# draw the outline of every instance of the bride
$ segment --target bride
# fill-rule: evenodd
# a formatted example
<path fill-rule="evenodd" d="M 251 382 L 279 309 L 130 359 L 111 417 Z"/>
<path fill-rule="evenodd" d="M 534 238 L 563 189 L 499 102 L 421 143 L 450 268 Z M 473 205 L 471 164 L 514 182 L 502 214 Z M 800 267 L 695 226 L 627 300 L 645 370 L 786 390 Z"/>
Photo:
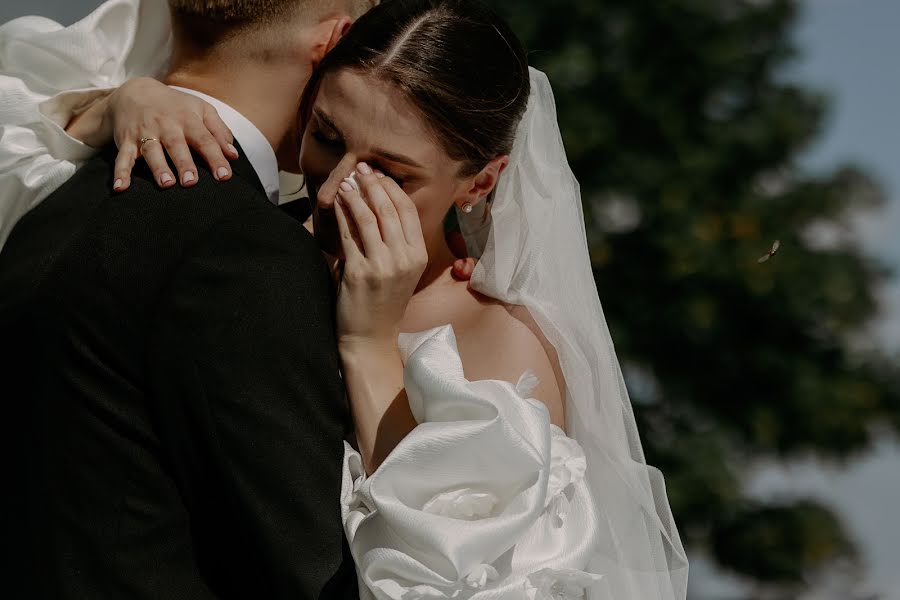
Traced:
<path fill-rule="evenodd" d="M 339 288 L 337 311 L 341 357 L 356 430 L 355 445 L 346 444 L 341 505 L 346 536 L 356 563 L 362 597 L 397 600 L 414 598 L 676 600 L 686 596 L 687 561 L 669 509 L 661 474 L 645 464 L 635 421 L 593 280 L 577 183 L 566 161 L 548 77 L 528 66 L 524 49 L 505 23 L 476 0 L 394 0 L 380 5 L 358 20 L 316 70 L 302 100 L 299 118 L 301 168 L 314 201 L 313 230 L 324 251 L 334 257 Z M 453 276 L 454 257 L 445 240 L 444 221 L 449 212 L 458 215 L 469 249 L 480 258 L 468 283 Z M 165 90 L 169 107 L 186 101 L 178 92 Z"/>

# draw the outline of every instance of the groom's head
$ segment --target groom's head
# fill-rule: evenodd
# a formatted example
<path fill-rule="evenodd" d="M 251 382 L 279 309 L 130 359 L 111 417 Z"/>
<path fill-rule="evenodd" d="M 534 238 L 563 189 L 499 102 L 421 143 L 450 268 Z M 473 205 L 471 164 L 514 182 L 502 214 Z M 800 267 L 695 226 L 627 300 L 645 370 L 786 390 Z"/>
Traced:
<path fill-rule="evenodd" d="M 257 125 L 277 148 L 280 164 L 284 170 L 297 170 L 297 133 L 293 128 L 301 94 L 316 65 L 349 28 L 352 21 L 377 4 L 379 0 L 168 0 L 172 20 L 173 50 L 167 82 L 203 91 L 231 104 Z"/>
<path fill-rule="evenodd" d="M 173 34 L 176 53 L 188 53 L 193 56 L 233 54 L 246 58 L 281 57 L 297 50 L 297 44 L 304 37 L 309 44 L 321 43 L 320 38 L 327 35 L 327 25 L 344 17 L 355 20 L 379 0 L 168 0 L 173 26 Z"/>

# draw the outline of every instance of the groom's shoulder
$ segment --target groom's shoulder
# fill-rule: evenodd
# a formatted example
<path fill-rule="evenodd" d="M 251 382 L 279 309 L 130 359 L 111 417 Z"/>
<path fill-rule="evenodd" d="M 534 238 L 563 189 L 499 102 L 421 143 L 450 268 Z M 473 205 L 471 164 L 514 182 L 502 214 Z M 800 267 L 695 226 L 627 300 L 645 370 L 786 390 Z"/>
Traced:
<path fill-rule="evenodd" d="M 233 221 L 244 222 L 259 238 L 272 239 L 284 236 L 304 246 L 297 234 L 302 232 L 302 226 L 271 203 L 259 187 L 248 168 L 235 168 L 230 180 L 217 181 L 199 156 L 194 158 L 198 168 L 198 181 L 191 187 L 174 186 L 163 190 L 157 185 L 154 175 L 143 161 L 138 161 L 133 171 L 130 187 L 122 192 L 113 192 L 112 187 L 116 148 L 106 148 L 77 171 L 69 183 L 72 187 L 67 194 L 76 202 L 93 203 L 94 218 L 102 220 L 109 227 L 122 231 L 135 230 L 153 236 L 168 238 L 171 244 L 190 244 L 206 231 L 222 227 Z"/>
<path fill-rule="evenodd" d="M 75 268 L 112 261 L 123 266 L 131 274 L 139 278 L 146 273 L 164 277 L 194 252 L 220 255 L 219 264 L 244 264 L 266 260 L 288 265 L 303 257 L 302 262 L 316 269 L 321 255 L 314 240 L 302 225 L 270 202 L 257 183 L 240 174 L 248 170 L 237 168 L 231 180 L 218 182 L 196 157 L 200 177 L 194 186 L 185 189 L 179 185 L 163 190 L 157 186 L 152 174 L 142 160 L 135 166 L 129 188 L 121 193 L 112 190 L 116 148 L 104 148 L 88 161 L 64 184 L 28 214 L 16 227 L 4 252 L 10 257 L 18 251 L 17 255 L 52 256 L 52 260 L 42 261 L 49 273 L 58 264 L 71 265 Z"/>

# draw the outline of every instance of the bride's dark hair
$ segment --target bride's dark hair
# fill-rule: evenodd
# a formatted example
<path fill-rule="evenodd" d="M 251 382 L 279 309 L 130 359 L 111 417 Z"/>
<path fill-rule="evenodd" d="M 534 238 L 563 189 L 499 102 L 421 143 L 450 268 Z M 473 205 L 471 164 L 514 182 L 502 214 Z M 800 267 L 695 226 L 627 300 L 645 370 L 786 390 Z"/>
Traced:
<path fill-rule="evenodd" d="M 401 92 L 421 111 L 443 148 L 451 158 L 463 162 L 462 177 L 476 174 L 492 159 L 511 151 L 518 123 L 525 111 L 531 89 L 526 53 L 521 43 L 501 17 L 477 0 L 387 0 L 361 17 L 320 64 L 312 76 L 301 102 L 301 124 L 306 124 L 323 76 L 345 69 L 352 69 L 386 82 Z"/>

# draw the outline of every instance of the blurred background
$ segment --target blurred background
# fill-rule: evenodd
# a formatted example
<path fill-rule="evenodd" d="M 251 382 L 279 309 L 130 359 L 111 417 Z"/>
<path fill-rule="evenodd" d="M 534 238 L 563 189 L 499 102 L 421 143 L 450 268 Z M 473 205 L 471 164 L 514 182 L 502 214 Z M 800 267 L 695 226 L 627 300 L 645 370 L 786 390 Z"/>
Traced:
<path fill-rule="evenodd" d="M 900 276 L 900 47 L 900 1 L 891 0 L 491 0 L 529 45 L 532 65 L 547 71 L 554 85 L 569 156 L 582 185 L 597 282 L 638 415 L 648 461 L 665 472 L 672 507 L 691 558 L 692 600 L 839 599 L 900 600 Z M 101 3 L 96 0 L 3 0 L 0 21 L 37 13 L 69 25 Z"/>

